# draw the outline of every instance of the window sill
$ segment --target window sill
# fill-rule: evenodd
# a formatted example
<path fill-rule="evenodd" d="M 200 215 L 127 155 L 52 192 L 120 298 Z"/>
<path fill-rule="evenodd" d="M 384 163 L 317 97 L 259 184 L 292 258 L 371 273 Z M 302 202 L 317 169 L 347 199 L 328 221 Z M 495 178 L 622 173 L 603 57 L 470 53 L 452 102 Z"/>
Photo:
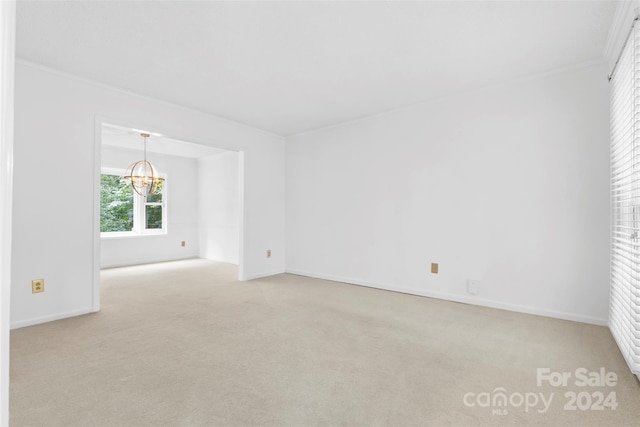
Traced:
<path fill-rule="evenodd" d="M 162 231 L 138 233 L 134 232 L 113 232 L 101 233 L 100 236 L 101 239 L 109 240 L 116 239 L 142 238 L 147 237 L 160 237 L 165 236 L 168 234 L 166 230 L 160 230 Z"/>

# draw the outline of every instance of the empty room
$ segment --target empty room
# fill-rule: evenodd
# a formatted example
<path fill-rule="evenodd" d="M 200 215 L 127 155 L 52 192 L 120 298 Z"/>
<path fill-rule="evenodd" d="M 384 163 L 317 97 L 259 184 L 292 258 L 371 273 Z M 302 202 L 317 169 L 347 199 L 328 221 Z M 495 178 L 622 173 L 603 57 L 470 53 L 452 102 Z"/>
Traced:
<path fill-rule="evenodd" d="M 538 1 L 8 1 L 0 1 L 0 426 L 482 426 L 486 425 L 627 426 L 640 424 L 640 176 L 638 119 L 640 100 L 640 0 Z"/>

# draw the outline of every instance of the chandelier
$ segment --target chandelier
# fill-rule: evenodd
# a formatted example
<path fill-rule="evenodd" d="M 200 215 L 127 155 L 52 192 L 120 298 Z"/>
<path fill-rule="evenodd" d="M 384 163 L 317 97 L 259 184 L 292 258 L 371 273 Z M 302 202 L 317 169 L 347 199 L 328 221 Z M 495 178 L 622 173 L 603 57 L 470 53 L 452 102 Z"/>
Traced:
<path fill-rule="evenodd" d="M 133 189 L 141 196 L 146 197 L 151 194 L 154 193 L 158 186 L 165 179 L 158 177 L 158 176 L 152 164 L 146 159 L 146 148 L 147 138 L 151 135 L 148 133 L 143 133 L 139 134 L 144 138 L 144 159 L 131 164 L 127 169 L 124 176 L 124 180 L 132 185 Z"/>

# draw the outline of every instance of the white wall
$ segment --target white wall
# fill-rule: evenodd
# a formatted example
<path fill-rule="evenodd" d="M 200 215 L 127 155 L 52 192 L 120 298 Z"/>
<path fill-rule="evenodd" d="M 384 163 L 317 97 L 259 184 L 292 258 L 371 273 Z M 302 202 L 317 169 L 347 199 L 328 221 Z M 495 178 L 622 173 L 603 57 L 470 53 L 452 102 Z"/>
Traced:
<path fill-rule="evenodd" d="M 294 273 L 570 319 L 606 324 L 608 305 L 609 192 L 608 117 L 609 105 L 606 68 L 603 64 L 494 87 L 290 138 L 287 147 L 287 271 Z M 474 297 L 466 291 L 467 279 L 481 280 L 480 290 Z M 440 274 L 430 274 L 430 262 L 439 262 Z"/>
<path fill-rule="evenodd" d="M 17 327 L 93 311 L 98 308 L 96 290 L 99 242 L 97 205 L 99 158 L 95 151 L 101 121 L 118 125 L 152 130 L 175 139 L 244 152 L 244 241 L 241 274 L 245 279 L 278 273 L 284 271 L 284 178 L 285 144 L 281 137 L 209 115 L 89 82 L 19 61 L 16 70 L 15 119 L 15 199 L 14 204 L 12 280 L 12 326 Z M 31 295 L 31 279 L 45 278 L 45 293 Z M 273 258 L 267 259 L 264 254 L 267 248 L 273 249 Z"/>
<path fill-rule="evenodd" d="M 102 268 L 173 260 L 197 257 L 199 252 L 198 217 L 197 213 L 198 199 L 198 163 L 196 159 L 153 153 L 149 153 L 148 158 L 159 173 L 166 174 L 167 179 L 164 191 L 167 198 L 167 234 L 159 235 L 120 237 L 101 237 L 100 264 Z M 142 152 L 102 145 L 102 166 L 124 170 L 132 163 L 141 159 Z M 187 246 L 181 247 L 181 241 L 185 241 Z"/>
<path fill-rule="evenodd" d="M 198 211 L 200 238 L 200 257 L 213 260 L 237 264 L 239 259 L 239 217 L 240 213 L 239 186 L 239 158 L 238 153 L 229 151 L 221 154 L 217 154 L 198 159 L 199 204 Z"/>

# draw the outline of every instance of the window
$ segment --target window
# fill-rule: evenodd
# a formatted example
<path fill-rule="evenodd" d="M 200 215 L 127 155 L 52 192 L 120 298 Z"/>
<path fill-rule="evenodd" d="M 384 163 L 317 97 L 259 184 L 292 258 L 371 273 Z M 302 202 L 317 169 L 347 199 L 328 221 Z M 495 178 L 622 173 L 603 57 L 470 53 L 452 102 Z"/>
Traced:
<path fill-rule="evenodd" d="M 638 118 L 640 102 L 640 63 L 637 59 L 640 48 L 640 30 L 635 25 L 611 77 L 611 189 L 612 222 L 611 227 L 611 282 L 609 324 L 612 333 L 633 373 L 640 377 L 640 175 L 640 133 L 638 129 Z"/>
<path fill-rule="evenodd" d="M 163 229 L 163 191 L 164 182 L 161 181 L 154 192 L 148 196 L 144 202 L 144 209 L 145 229 Z"/>
<path fill-rule="evenodd" d="M 131 186 L 124 182 L 123 177 L 118 175 L 101 174 L 101 195 L 100 218 L 100 229 L 101 233 L 108 232 L 129 232 L 133 231 L 134 225 L 134 192 Z"/>
<path fill-rule="evenodd" d="M 166 181 L 160 182 L 155 192 L 146 197 L 138 195 L 128 183 L 123 180 L 124 171 L 103 169 L 101 176 L 100 219 L 100 228 L 101 236 L 106 237 L 145 235 L 166 233 Z"/>

